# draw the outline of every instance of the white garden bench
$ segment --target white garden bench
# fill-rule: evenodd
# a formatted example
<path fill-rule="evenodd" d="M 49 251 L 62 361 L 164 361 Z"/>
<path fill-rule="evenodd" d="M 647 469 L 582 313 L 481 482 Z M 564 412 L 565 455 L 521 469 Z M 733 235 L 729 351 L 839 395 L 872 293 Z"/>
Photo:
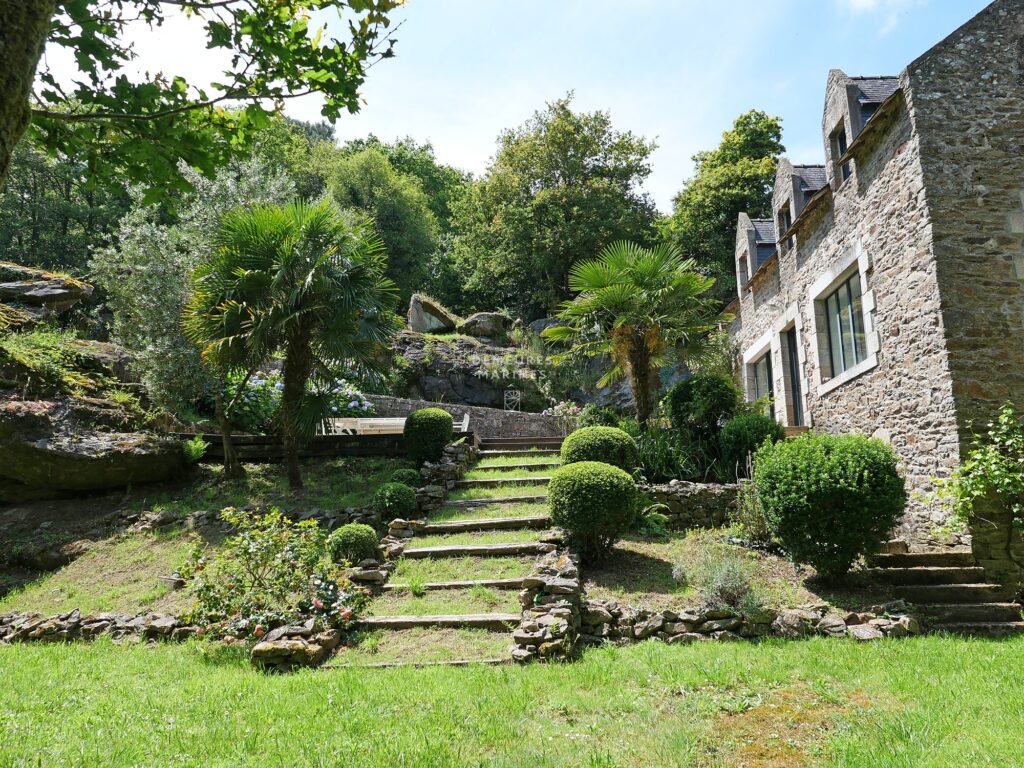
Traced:
<path fill-rule="evenodd" d="M 404 432 L 405 417 L 371 417 L 369 418 L 331 418 L 323 420 L 318 429 L 316 434 L 325 435 L 389 434 L 400 434 Z M 469 432 L 470 415 L 466 413 L 463 418 L 461 424 L 455 424 L 455 432 Z"/>

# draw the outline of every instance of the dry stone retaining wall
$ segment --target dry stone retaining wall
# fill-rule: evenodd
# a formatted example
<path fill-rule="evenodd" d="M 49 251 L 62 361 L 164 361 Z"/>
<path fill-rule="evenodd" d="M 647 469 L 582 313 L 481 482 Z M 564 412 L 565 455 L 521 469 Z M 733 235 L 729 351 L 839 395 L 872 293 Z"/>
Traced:
<path fill-rule="evenodd" d="M 670 519 L 666 527 L 672 530 L 685 530 L 693 528 L 706 528 L 719 527 L 727 524 L 731 514 L 736 508 L 737 485 L 732 484 L 697 483 L 674 480 L 669 483 L 656 485 L 639 485 L 640 490 L 651 495 L 657 503 L 663 504 L 668 508 L 661 511 Z"/>

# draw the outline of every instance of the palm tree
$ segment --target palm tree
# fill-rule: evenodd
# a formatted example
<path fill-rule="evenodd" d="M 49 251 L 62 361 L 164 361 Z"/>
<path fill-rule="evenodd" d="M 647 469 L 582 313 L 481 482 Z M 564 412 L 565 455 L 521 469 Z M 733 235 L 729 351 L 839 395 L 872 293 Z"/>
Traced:
<path fill-rule="evenodd" d="M 716 301 L 705 295 L 715 282 L 699 274 L 692 259 L 684 259 L 673 246 L 662 243 L 650 249 L 628 241 L 618 241 L 605 247 L 597 259 L 578 262 L 569 271 L 569 286 L 578 296 L 564 304 L 558 315 L 563 324 L 545 330 L 543 336 L 551 343 L 569 345 L 568 351 L 554 356 L 556 363 L 571 357 L 607 356 L 613 365 L 597 384 L 605 386 L 627 376 L 636 402 L 637 418 L 645 429 L 652 413 L 660 368 L 681 349 L 685 351 L 715 327 Z"/>
<path fill-rule="evenodd" d="M 297 454 L 324 416 L 327 398 L 308 391 L 308 382 L 328 384 L 333 371 L 341 367 L 360 375 L 376 376 L 385 372 L 387 344 L 398 323 L 393 310 L 398 296 L 396 285 L 384 276 L 386 261 L 383 244 L 367 221 L 338 210 L 328 200 L 313 205 L 297 201 L 283 207 L 261 206 L 231 212 L 224 217 L 212 258 L 194 273 L 195 294 L 185 313 L 186 333 L 203 348 L 203 356 L 229 364 L 264 362 L 277 351 L 283 354 L 283 385 L 280 418 L 290 488 L 303 487 Z"/>

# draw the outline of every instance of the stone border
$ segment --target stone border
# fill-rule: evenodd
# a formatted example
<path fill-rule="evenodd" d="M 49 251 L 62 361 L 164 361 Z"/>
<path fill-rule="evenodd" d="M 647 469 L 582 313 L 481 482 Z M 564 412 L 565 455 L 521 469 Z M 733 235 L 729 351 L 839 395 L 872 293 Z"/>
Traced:
<path fill-rule="evenodd" d="M 664 484 L 639 484 L 638 489 L 643 493 L 650 494 L 657 503 L 664 504 L 667 509 L 664 513 L 669 519 L 666 527 L 671 530 L 687 530 L 695 528 L 712 528 L 727 525 L 730 517 L 736 511 L 738 484 L 697 483 L 679 480 L 673 480 Z"/>

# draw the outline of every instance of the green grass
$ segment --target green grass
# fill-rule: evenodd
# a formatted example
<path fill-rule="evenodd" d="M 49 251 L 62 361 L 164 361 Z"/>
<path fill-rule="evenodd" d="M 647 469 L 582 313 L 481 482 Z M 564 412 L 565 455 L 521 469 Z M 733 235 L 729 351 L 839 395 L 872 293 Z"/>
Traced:
<path fill-rule="evenodd" d="M 468 557 L 433 559 L 399 559 L 390 580 L 393 583 L 413 583 L 438 582 L 520 577 L 529 574 L 537 558 L 533 556 L 521 557 L 488 557 L 484 558 Z"/>
<path fill-rule="evenodd" d="M 373 599 L 369 607 L 368 616 L 408 615 L 422 616 L 429 615 L 485 613 L 499 612 L 504 613 L 520 613 L 517 592 L 510 590 L 499 590 L 478 586 L 467 589 L 437 590 L 428 591 L 420 597 L 404 591 L 389 591 Z"/>
<path fill-rule="evenodd" d="M 1014 672 L 1024 651 L 1024 640 L 993 642 L 933 637 L 866 644 L 833 640 L 669 646 L 657 643 L 589 651 L 579 663 L 546 666 L 314 671 L 270 676 L 249 668 L 240 649 L 208 650 L 196 645 L 116 646 L 109 644 L 0 646 L 4 706 L 0 708 L 0 765 L 161 765 L 222 767 L 242 765 L 477 766 L 734 766 L 738 765 L 948 768 L 1020 765 L 1020 724 L 1024 708 L 1024 680 Z"/>
<path fill-rule="evenodd" d="M 483 468 L 469 471 L 463 479 L 468 480 L 518 478 L 547 477 L 555 470 L 549 468 L 539 469 L 517 469 Z"/>
<path fill-rule="evenodd" d="M 64 613 L 77 608 L 84 613 L 111 611 L 134 613 L 150 610 L 171 611 L 182 607 L 185 593 L 172 591 L 157 577 L 170 575 L 184 560 L 197 538 L 194 534 L 180 531 L 167 534 L 139 534 L 116 537 L 97 543 L 79 558 L 63 568 L 45 576 L 0 600 L 0 612 L 22 610 L 47 614 Z"/>
<path fill-rule="evenodd" d="M 416 628 L 402 631 L 376 631 L 362 634 L 352 646 L 343 646 L 329 662 L 327 667 L 395 662 L 432 662 L 473 659 L 507 659 L 510 651 L 511 641 L 509 633 L 474 629 L 451 629 Z"/>
<path fill-rule="evenodd" d="M 467 508 L 455 507 L 443 507 L 430 513 L 428 522 L 435 523 L 454 521 L 523 517 L 540 515 L 548 513 L 548 505 L 544 502 L 524 502 L 476 506 Z"/>
<path fill-rule="evenodd" d="M 560 462 L 560 457 L 558 453 L 534 451 L 529 454 L 525 454 L 521 456 L 493 457 L 488 457 L 480 459 L 476 466 L 478 469 L 499 468 L 506 466 L 512 466 L 520 464 L 541 464 L 545 463 Z"/>
<path fill-rule="evenodd" d="M 498 530 L 494 531 L 467 532 L 453 534 L 418 536 L 414 537 L 406 548 L 413 548 L 460 545 L 476 545 L 527 542 L 532 542 L 537 540 L 539 532 L 534 530 Z"/>
<path fill-rule="evenodd" d="M 496 487 L 459 488 L 452 491 L 449 496 L 449 501 L 501 498 L 513 498 L 523 496 L 546 495 L 546 486 L 514 484 L 504 484 Z"/>

